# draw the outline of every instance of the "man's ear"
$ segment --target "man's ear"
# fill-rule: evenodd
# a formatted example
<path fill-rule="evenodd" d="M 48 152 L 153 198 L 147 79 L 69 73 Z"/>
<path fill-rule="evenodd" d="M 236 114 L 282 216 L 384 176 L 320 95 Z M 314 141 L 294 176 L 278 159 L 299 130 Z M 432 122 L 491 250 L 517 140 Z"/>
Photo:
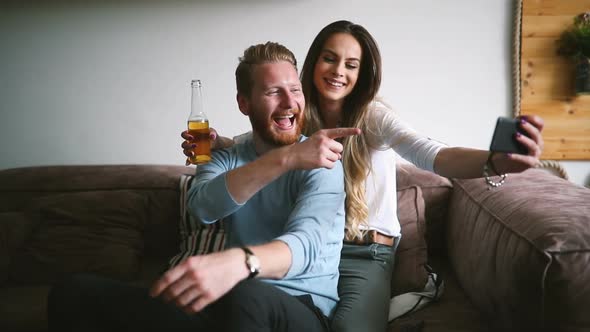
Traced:
<path fill-rule="evenodd" d="M 244 115 L 249 116 L 250 110 L 250 104 L 248 98 L 240 94 L 237 94 L 236 98 L 237 100 L 238 106 L 240 110 Z"/>

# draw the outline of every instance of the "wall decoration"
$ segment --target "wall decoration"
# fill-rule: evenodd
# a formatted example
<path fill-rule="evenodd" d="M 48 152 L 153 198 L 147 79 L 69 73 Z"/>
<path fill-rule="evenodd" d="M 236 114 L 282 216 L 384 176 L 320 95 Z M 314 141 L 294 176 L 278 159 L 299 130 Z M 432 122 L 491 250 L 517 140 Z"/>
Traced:
<path fill-rule="evenodd" d="M 576 17 L 590 10 L 590 0 L 515 0 L 513 63 L 514 86 L 514 115 L 538 114 L 545 119 L 544 138 L 545 144 L 542 160 L 552 160 L 590 160 L 590 94 L 579 93 L 576 86 L 576 67 L 578 63 L 570 58 L 558 54 L 560 43 L 558 42 L 564 31 L 571 27 Z"/>

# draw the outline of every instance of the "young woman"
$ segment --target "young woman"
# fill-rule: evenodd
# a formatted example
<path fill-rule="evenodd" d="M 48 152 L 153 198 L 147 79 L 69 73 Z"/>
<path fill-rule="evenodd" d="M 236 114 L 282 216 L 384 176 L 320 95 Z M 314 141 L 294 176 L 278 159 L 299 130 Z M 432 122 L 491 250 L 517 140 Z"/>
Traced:
<path fill-rule="evenodd" d="M 515 138 L 529 150 L 527 155 L 491 153 L 481 150 L 446 146 L 417 133 L 397 118 L 390 106 L 377 97 L 381 81 L 381 58 L 377 43 L 364 27 L 347 21 L 336 21 L 324 27 L 312 42 L 302 69 L 301 78 L 306 104 L 305 114 L 307 123 L 304 134 L 310 136 L 322 129 L 342 127 L 360 128 L 363 134 L 343 138 L 342 160 L 345 172 L 346 210 L 346 232 L 340 265 L 339 295 L 340 300 L 331 325 L 334 331 L 386 331 L 389 306 L 390 282 L 395 252 L 401 236 L 400 224 L 397 219 L 396 190 L 396 153 L 420 167 L 446 177 L 463 178 L 482 177 L 484 171 L 497 174 L 520 172 L 536 165 L 543 146 L 542 132 L 543 120 L 535 116 L 521 117 L 520 127 L 527 135 L 519 135 Z M 184 142 L 185 155 L 190 155 L 190 142 Z M 183 132 L 184 139 L 191 138 Z"/>

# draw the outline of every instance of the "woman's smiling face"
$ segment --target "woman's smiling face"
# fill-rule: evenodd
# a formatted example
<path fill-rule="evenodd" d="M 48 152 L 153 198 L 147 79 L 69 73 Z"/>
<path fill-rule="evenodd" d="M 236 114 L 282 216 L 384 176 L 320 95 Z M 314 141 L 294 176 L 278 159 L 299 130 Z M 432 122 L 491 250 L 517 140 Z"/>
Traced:
<path fill-rule="evenodd" d="M 360 67 L 362 59 L 362 48 L 358 41 L 351 35 L 347 33 L 336 33 L 329 37 L 326 41 L 314 68 L 314 84 L 317 89 L 320 101 L 338 101 L 343 102 L 346 97 L 352 92 L 358 79 Z"/>

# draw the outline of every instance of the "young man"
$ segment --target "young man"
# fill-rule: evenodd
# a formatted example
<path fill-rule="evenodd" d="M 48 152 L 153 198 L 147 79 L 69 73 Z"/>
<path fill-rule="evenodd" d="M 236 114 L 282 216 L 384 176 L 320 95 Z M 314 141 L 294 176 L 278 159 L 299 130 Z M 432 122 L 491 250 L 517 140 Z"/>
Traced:
<path fill-rule="evenodd" d="M 151 288 L 148 296 L 144 290 L 99 277 L 78 276 L 56 286 L 51 292 L 49 302 L 49 324 L 52 331 L 82 330 L 88 326 L 109 330 L 134 331 L 156 330 L 171 331 L 328 331 L 327 317 L 331 316 L 337 302 L 338 267 L 344 229 L 344 202 L 343 173 L 340 161 L 342 145 L 331 139 L 360 133 L 358 129 L 339 128 L 321 131 L 306 140 L 300 133 L 305 121 L 303 111 L 305 104 L 293 54 L 282 45 L 270 42 L 247 48 L 236 70 L 237 100 L 241 112 L 249 117 L 254 132 L 251 138 L 230 148 L 215 151 L 209 163 L 198 167 L 193 186 L 190 190 L 188 205 L 192 214 L 206 224 L 224 218 L 229 229 L 228 249 L 217 253 L 191 257 L 165 273 Z"/>

